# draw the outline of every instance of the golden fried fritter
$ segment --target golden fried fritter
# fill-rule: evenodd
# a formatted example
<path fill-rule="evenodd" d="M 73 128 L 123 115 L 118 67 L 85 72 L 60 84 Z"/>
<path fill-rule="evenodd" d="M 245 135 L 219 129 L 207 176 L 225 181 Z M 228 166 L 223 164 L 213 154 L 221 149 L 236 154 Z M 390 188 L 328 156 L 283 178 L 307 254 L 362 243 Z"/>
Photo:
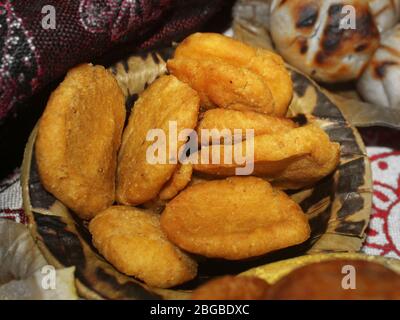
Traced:
<path fill-rule="evenodd" d="M 221 59 L 226 63 L 239 69 L 246 69 L 260 77 L 266 84 L 272 94 L 274 111 L 271 113 L 278 116 L 285 116 L 293 94 L 293 86 L 289 72 L 286 70 L 283 59 L 278 55 L 272 52 L 258 48 L 254 48 L 234 39 L 215 33 L 195 33 L 187 38 L 177 47 L 173 60 L 168 61 L 168 67 L 172 73 L 179 77 L 179 73 L 185 72 L 184 65 L 178 69 L 173 67 L 174 63 L 173 61 L 187 58 L 199 60 L 208 59 Z M 199 91 L 203 91 L 207 96 L 210 89 L 206 86 L 201 86 Z M 260 108 L 265 110 L 264 113 L 270 113 L 268 108 Z M 206 75 L 209 70 L 202 70 Z M 249 100 L 253 99 L 255 97 L 249 96 Z"/>
<path fill-rule="evenodd" d="M 124 97 L 122 92 L 113 76 L 101 66 L 95 66 L 84 64 L 70 70 L 64 80 L 52 94 L 40 121 L 36 143 L 36 159 L 41 180 L 45 188 L 68 207 L 77 213 L 81 218 L 90 219 L 98 212 L 105 209 L 114 202 L 115 194 L 115 177 L 117 161 L 117 153 L 120 143 L 125 117 Z"/>
<path fill-rule="evenodd" d="M 340 145 L 336 143 L 331 142 L 328 135 L 321 129 L 314 125 L 307 125 L 307 126 L 296 128 L 282 133 L 267 135 L 262 135 L 254 137 L 254 170 L 253 174 L 265 178 L 270 181 L 276 186 L 289 189 L 295 189 L 310 185 L 333 172 L 339 163 L 340 155 Z M 232 155 L 231 163 L 224 163 L 224 155 L 225 145 L 204 146 L 199 153 L 199 163 L 193 166 L 194 170 L 202 173 L 221 176 L 232 176 L 236 174 L 235 169 L 242 166 L 238 164 Z M 213 152 L 220 153 L 220 164 L 212 164 L 212 158 Z M 205 164 L 200 158 L 200 152 L 210 155 L 209 164 Z M 239 145 L 233 147 L 242 150 L 243 158 L 246 154 L 246 140 Z"/>
<path fill-rule="evenodd" d="M 188 187 L 168 203 L 161 216 L 161 227 L 171 241 L 184 250 L 208 257 L 236 260 L 259 256 L 269 252 L 304 242 L 310 236 L 310 229 L 306 217 L 299 206 L 285 194 L 278 190 L 273 189 L 269 183 L 262 179 L 253 177 L 234 177 L 223 180 L 218 180 L 196 184 Z"/>
<path fill-rule="evenodd" d="M 162 200 L 158 197 L 157 197 L 140 205 L 140 208 L 142 208 L 148 211 L 159 214 L 163 211 L 168 200 Z"/>
<path fill-rule="evenodd" d="M 182 81 L 191 85 L 199 94 L 204 108 L 209 109 L 217 106 L 228 109 L 241 110 L 250 110 L 270 114 L 274 113 L 274 101 L 270 90 L 261 77 L 245 68 L 241 68 L 228 64 L 224 60 L 216 58 L 212 59 L 207 58 L 199 59 L 195 59 L 185 57 L 173 59 L 168 61 L 168 67 L 171 73 L 177 77 Z"/>
<path fill-rule="evenodd" d="M 160 129 L 166 134 L 166 149 L 167 161 L 171 160 L 168 158 L 170 147 L 169 136 L 177 133 L 170 132 L 169 121 L 175 121 L 178 134 L 184 129 L 194 129 L 197 123 L 199 107 L 199 98 L 197 93 L 186 84 L 180 81 L 173 76 L 162 76 L 143 92 L 135 104 L 127 127 L 124 132 L 119 158 L 117 180 L 117 201 L 122 204 L 136 205 L 144 203 L 156 197 L 161 189 L 174 173 L 177 165 L 169 162 L 165 164 L 153 164 L 148 161 L 147 156 L 148 148 L 153 145 L 155 141 L 145 141 L 150 129 Z M 184 145 L 186 141 L 178 141 L 176 145 L 178 151 Z"/>
<path fill-rule="evenodd" d="M 202 130 L 216 130 L 220 131 L 228 129 L 233 135 L 237 129 L 242 130 L 242 137 L 244 138 L 246 133 L 246 129 L 254 129 L 254 136 L 265 134 L 274 134 L 286 132 L 297 127 L 297 124 L 289 119 L 276 117 L 249 111 L 240 111 L 217 108 L 205 112 L 197 128 L 197 133 L 200 141 L 202 144 Z M 204 139 L 208 143 L 210 139 Z"/>
<path fill-rule="evenodd" d="M 216 177 L 215 176 L 211 176 L 200 174 L 195 174 L 193 171 L 192 176 L 190 183 L 187 185 L 191 186 L 193 185 L 202 183 L 210 181 L 215 180 Z"/>
<path fill-rule="evenodd" d="M 192 292 L 191 299 L 194 300 L 260 300 L 265 298 L 270 287 L 268 283 L 261 279 L 256 277 L 242 276 L 224 276 L 209 281 Z"/>
<path fill-rule="evenodd" d="M 272 300 L 374 300 L 400 300 L 400 275 L 389 269 L 377 263 L 353 260 L 333 260 L 312 264 L 296 269 L 273 285 L 265 298 Z M 353 274 L 355 280 L 351 280 Z M 349 286 L 344 288 L 343 285 Z"/>
<path fill-rule="evenodd" d="M 191 179 L 192 175 L 192 164 L 179 164 L 178 167 L 172 177 L 163 188 L 158 196 L 162 200 L 168 200 L 173 198 L 182 190 L 187 186 Z"/>
<path fill-rule="evenodd" d="M 144 281 L 148 285 L 161 288 L 168 288 L 183 283 L 192 279 L 197 275 L 197 265 L 195 261 L 190 258 L 169 242 L 160 229 L 159 215 L 136 208 L 124 206 L 112 206 L 99 214 L 89 223 L 89 229 L 93 238 L 93 243 L 100 253 L 120 271 L 128 275 L 136 277 Z"/>

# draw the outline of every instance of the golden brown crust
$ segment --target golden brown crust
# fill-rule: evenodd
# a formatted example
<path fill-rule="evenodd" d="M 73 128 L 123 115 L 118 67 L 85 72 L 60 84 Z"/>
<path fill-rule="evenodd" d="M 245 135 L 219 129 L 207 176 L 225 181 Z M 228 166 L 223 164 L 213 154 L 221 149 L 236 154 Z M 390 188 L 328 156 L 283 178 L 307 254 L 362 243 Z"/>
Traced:
<path fill-rule="evenodd" d="M 194 300 L 261 300 L 265 298 L 270 287 L 268 283 L 261 279 L 256 277 L 242 276 L 224 276 L 209 281 L 192 292 L 191 299 Z"/>
<path fill-rule="evenodd" d="M 314 125 L 309 125 L 302 127 L 293 129 L 283 133 L 267 135 L 262 135 L 254 137 L 254 174 L 265 178 L 271 181 L 275 185 L 284 188 L 298 188 L 312 184 L 334 171 L 339 162 L 340 156 L 340 148 L 339 144 L 330 142 L 328 135 L 321 129 Z M 209 164 L 205 164 L 199 159 L 197 164 L 193 166 L 195 171 L 207 174 L 222 176 L 231 176 L 235 175 L 235 169 L 241 166 L 235 163 L 235 159 L 231 159 L 231 163 L 224 163 L 224 145 L 213 145 L 202 148 L 203 152 L 210 155 Z M 213 150 L 220 153 L 221 164 L 215 164 L 212 163 Z M 243 155 L 246 155 L 246 140 L 240 144 L 243 151 Z"/>
<path fill-rule="evenodd" d="M 168 200 L 174 197 L 189 184 L 192 176 L 192 172 L 193 168 L 191 164 L 179 164 L 175 172 L 171 178 L 163 188 L 160 192 L 159 195 L 160 200 Z"/>
<path fill-rule="evenodd" d="M 89 229 L 93 238 L 93 243 L 100 253 L 120 271 L 128 275 L 137 277 L 149 285 L 154 287 L 167 288 L 183 283 L 192 279 L 197 275 L 197 265 L 195 261 L 190 258 L 169 242 L 160 229 L 159 215 L 146 211 L 131 207 L 123 206 L 113 206 L 102 212 L 98 215 L 90 222 Z"/>
<path fill-rule="evenodd" d="M 278 116 L 285 116 L 293 94 L 293 87 L 291 78 L 289 72 L 286 70 L 283 59 L 278 55 L 272 52 L 263 49 L 253 48 L 241 42 L 220 34 L 212 33 L 196 33 L 186 38 L 177 48 L 173 60 L 168 61 L 168 67 L 171 66 L 172 61 L 177 60 L 190 58 L 200 61 L 204 59 L 219 59 L 239 70 L 245 69 L 261 78 L 272 94 L 274 111 L 270 112 L 265 107 L 263 113 L 271 113 Z M 207 95 L 209 90 L 204 90 Z M 250 101 L 255 98 L 250 96 Z M 208 74 L 207 70 L 204 74 Z"/>
<path fill-rule="evenodd" d="M 271 287 L 269 292 L 266 297 L 271 300 L 299 300 L 303 299 L 312 300 L 363 300 L 367 299 L 376 300 L 383 300 L 400 299 L 400 276 L 396 273 L 386 268 L 379 264 L 365 261 L 349 260 L 333 260 L 308 265 L 295 270 L 280 280 Z M 355 284 L 355 288 L 349 289 L 343 289 L 343 284 L 350 286 Z M 354 282 L 349 277 L 355 277 Z"/>
<path fill-rule="evenodd" d="M 186 84 L 180 81 L 173 76 L 162 76 L 143 92 L 135 104 L 127 127 L 124 132 L 121 148 L 118 160 L 117 189 L 117 201 L 122 204 L 136 205 L 144 203 L 156 197 L 164 185 L 172 176 L 178 164 L 151 164 L 146 157 L 148 149 L 154 142 L 145 140 L 150 129 L 161 129 L 166 135 L 167 156 L 169 152 L 169 121 L 176 121 L 178 134 L 184 129 L 194 129 L 197 123 L 199 107 L 199 98 L 197 93 Z M 177 141 L 177 151 L 184 145 L 185 141 Z"/>
<path fill-rule="evenodd" d="M 229 179 L 205 182 L 190 186 L 168 203 L 161 217 L 161 226 L 169 239 L 181 248 L 190 252 L 210 257 L 221 258 L 235 260 L 262 255 L 269 252 L 301 243 L 308 239 L 310 231 L 306 217 L 299 206 L 284 193 L 273 189 L 267 181 L 253 177 L 234 177 Z"/>
<path fill-rule="evenodd" d="M 213 58 L 194 59 L 186 57 L 181 58 L 177 58 L 168 61 L 168 67 L 169 71 L 185 83 L 187 83 L 199 93 L 202 102 L 202 106 L 207 109 L 214 108 L 217 106 L 228 109 L 241 110 L 250 110 L 270 114 L 274 113 L 274 103 L 272 95 L 268 86 L 264 83 L 263 79 L 256 74 L 244 68 L 239 68 L 226 63 L 223 59 Z"/>
<path fill-rule="evenodd" d="M 229 110 L 217 108 L 205 112 L 197 128 L 197 133 L 199 137 L 199 141 L 202 142 L 202 130 L 211 130 L 215 129 L 221 131 L 227 128 L 233 135 L 235 130 L 242 130 L 242 137 L 245 137 L 246 133 L 246 129 L 254 129 L 254 136 L 265 134 L 274 134 L 286 132 L 297 127 L 297 126 L 292 120 L 284 118 L 280 118 L 250 111 L 243 111 Z"/>
<path fill-rule="evenodd" d="M 70 70 L 64 80 L 52 94 L 40 121 L 36 143 L 36 159 L 42 183 L 46 189 L 84 219 L 89 219 L 112 204 L 115 196 L 115 175 L 118 149 L 120 144 L 125 117 L 124 95 L 112 75 L 101 66 L 93 66 L 86 63 Z"/>

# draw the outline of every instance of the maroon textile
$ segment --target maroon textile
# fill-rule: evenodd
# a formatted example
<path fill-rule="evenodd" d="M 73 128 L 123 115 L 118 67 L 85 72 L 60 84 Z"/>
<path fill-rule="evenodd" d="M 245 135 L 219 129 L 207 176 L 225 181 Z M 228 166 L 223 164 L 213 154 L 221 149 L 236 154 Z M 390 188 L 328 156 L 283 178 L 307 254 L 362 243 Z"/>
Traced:
<path fill-rule="evenodd" d="M 91 61 L 116 45 L 126 42 L 137 48 L 147 48 L 177 41 L 197 29 L 220 8 L 224 0 L 71 0 L 0 0 L 0 122 L 12 110 L 16 103 L 25 100 L 51 81 L 60 77 L 70 68 L 78 63 Z M 55 29 L 43 29 L 42 21 L 50 11 L 42 10 L 47 4 L 55 8 Z"/>

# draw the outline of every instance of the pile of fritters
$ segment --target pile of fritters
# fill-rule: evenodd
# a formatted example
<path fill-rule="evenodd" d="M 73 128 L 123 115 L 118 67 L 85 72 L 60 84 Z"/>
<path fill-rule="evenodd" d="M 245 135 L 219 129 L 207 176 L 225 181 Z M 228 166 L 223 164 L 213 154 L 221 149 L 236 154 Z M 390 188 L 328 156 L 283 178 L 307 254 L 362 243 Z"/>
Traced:
<path fill-rule="evenodd" d="M 159 77 L 140 96 L 134 106 L 125 129 L 125 112 L 123 95 L 114 77 L 101 66 L 82 65 L 72 69 L 52 95 L 40 123 L 36 143 L 36 159 L 43 186 L 83 219 L 91 219 L 89 226 L 94 244 L 101 254 L 120 271 L 140 279 L 149 285 L 162 288 L 172 287 L 192 279 L 197 275 L 197 263 L 189 254 L 233 260 L 255 257 L 304 242 L 311 235 L 308 221 L 298 204 L 282 191 L 311 185 L 335 170 L 339 160 L 339 145 L 331 142 L 323 130 L 312 124 L 300 126 L 285 116 L 292 98 L 292 82 L 282 60 L 278 55 L 262 49 L 257 49 L 218 34 L 198 34 L 189 37 L 178 46 L 174 58 L 167 63 L 170 74 Z M 233 177 L 243 164 L 222 157 L 219 164 L 183 163 L 178 161 L 186 155 L 189 133 L 172 144 L 174 135 L 184 130 L 198 133 L 200 150 L 223 154 L 226 145 L 223 138 L 216 144 L 208 138 L 202 139 L 203 129 L 254 130 L 254 171 L 251 177 Z M 153 129 L 165 132 L 166 164 L 149 162 L 148 153 L 153 143 L 147 137 Z M 246 152 L 246 141 L 241 141 L 242 152 Z M 175 129 L 170 128 L 171 121 L 177 124 Z"/>

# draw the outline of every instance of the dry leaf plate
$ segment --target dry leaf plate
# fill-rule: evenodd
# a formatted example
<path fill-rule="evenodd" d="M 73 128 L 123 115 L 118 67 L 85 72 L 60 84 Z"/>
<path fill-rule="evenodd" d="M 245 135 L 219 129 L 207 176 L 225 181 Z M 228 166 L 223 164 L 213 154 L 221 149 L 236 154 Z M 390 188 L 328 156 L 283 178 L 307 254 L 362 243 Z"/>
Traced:
<path fill-rule="evenodd" d="M 314 121 L 326 131 L 332 140 L 341 143 L 341 162 L 334 174 L 322 180 L 313 188 L 292 193 L 291 195 L 301 206 L 308 216 L 312 231 L 312 237 L 304 244 L 275 252 L 259 258 L 237 262 L 207 259 L 199 260 L 199 274 L 196 279 L 180 287 L 168 290 L 162 290 L 149 287 L 133 278 L 121 274 L 103 258 L 91 244 L 91 237 L 87 229 L 87 223 L 76 217 L 72 212 L 45 190 L 40 182 L 33 152 L 36 135 L 36 128 L 32 133 L 25 151 L 22 180 L 24 207 L 29 217 L 29 224 L 33 236 L 49 263 L 60 268 L 75 266 L 76 285 L 80 295 L 85 298 L 130 299 L 185 298 L 190 290 L 211 277 L 227 274 L 235 274 L 276 261 L 313 253 L 330 252 L 353 252 L 359 250 L 363 241 L 371 210 L 371 179 L 370 166 L 363 143 L 356 129 L 350 125 L 336 105 L 309 79 L 296 71 L 291 71 L 295 89 L 295 96 L 289 112 L 300 121 Z M 128 112 L 141 91 L 158 76 L 166 72 L 165 62 L 172 52 L 172 48 L 162 51 L 132 56 L 110 67 L 126 96 L 126 104 Z M 304 118 L 303 113 L 309 115 Z"/>

